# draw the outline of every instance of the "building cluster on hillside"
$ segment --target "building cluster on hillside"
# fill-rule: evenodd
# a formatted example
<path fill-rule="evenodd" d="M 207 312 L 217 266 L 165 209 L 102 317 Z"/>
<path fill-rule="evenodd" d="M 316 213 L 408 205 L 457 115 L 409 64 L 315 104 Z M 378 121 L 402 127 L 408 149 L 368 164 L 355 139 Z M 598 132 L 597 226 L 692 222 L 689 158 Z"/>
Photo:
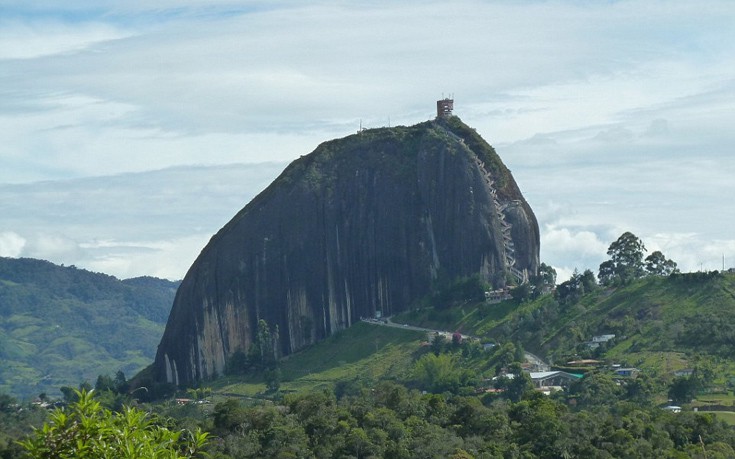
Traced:
<path fill-rule="evenodd" d="M 619 364 L 607 364 L 603 361 L 591 359 L 567 361 L 565 366 L 552 368 L 547 365 L 528 361 L 522 365 L 523 371 L 528 375 L 536 390 L 548 395 L 553 392 L 567 390 L 570 385 L 583 378 L 588 371 L 595 370 L 609 371 L 617 384 L 623 385 L 640 374 L 640 370 L 633 367 L 626 367 Z M 492 378 L 484 379 L 483 386 L 478 392 L 494 393 L 503 391 L 503 389 L 496 389 L 497 383 L 500 378 L 514 379 L 515 374 L 502 372 L 501 374 Z"/>
<path fill-rule="evenodd" d="M 564 366 L 553 368 L 532 354 L 526 353 L 527 361 L 521 365 L 523 372 L 527 374 L 536 389 L 546 394 L 556 391 L 565 390 L 574 382 L 583 378 L 585 373 L 592 370 L 603 370 L 611 372 L 614 380 L 619 384 L 624 384 L 628 381 L 637 377 L 640 372 L 637 368 L 624 366 L 616 363 L 610 364 L 596 359 L 581 359 L 568 361 Z M 439 338 L 446 342 L 459 344 L 472 341 L 482 346 L 483 350 L 489 352 L 498 345 L 495 343 L 482 341 L 476 337 L 465 335 L 458 331 L 452 332 L 423 329 L 427 331 L 426 338 L 420 346 L 430 346 Z M 478 392 L 496 392 L 503 389 L 496 389 L 496 383 L 499 378 L 506 378 L 513 379 L 513 374 L 502 371 L 500 375 L 484 380 Z M 616 338 L 616 334 L 601 334 L 593 336 L 585 344 L 593 349 L 603 344 L 609 343 Z M 378 311 L 373 318 L 361 318 L 361 320 L 378 324 L 390 324 L 389 320 Z M 691 374 L 685 372 L 690 370 L 682 370 L 682 374 Z"/>

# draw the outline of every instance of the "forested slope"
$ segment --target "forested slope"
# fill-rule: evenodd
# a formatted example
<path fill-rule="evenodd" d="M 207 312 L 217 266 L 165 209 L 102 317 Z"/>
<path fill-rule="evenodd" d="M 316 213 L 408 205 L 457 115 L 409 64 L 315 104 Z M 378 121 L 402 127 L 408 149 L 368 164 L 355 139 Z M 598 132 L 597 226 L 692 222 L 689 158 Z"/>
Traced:
<path fill-rule="evenodd" d="M 43 260 L 0 258 L 0 387 L 0 391 L 20 397 L 35 396 L 42 392 L 58 393 L 59 387 L 66 385 L 75 386 L 87 379 L 93 383 L 98 374 L 114 373 L 119 370 L 131 375 L 153 360 L 157 342 L 160 338 L 178 283 L 149 277 L 121 280 L 114 277 L 71 267 L 58 266 Z"/>

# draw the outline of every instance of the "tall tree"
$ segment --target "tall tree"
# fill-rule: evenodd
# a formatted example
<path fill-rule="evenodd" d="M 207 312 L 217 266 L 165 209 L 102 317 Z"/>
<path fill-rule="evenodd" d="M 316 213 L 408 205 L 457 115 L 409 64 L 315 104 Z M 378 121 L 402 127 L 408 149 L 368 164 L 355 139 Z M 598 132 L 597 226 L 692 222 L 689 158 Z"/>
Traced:
<path fill-rule="evenodd" d="M 520 363 L 514 362 L 508 367 L 508 374 L 504 377 L 499 378 L 496 382 L 496 387 L 500 389 L 504 389 L 504 396 L 513 402 L 518 402 L 529 395 L 533 393 L 534 389 L 533 383 L 528 373 L 522 370 Z"/>
<path fill-rule="evenodd" d="M 678 377 L 674 379 L 669 387 L 668 396 L 674 403 L 690 403 L 696 396 L 701 387 L 701 384 L 699 379 L 693 375 L 685 377 Z"/>
<path fill-rule="evenodd" d="M 269 366 L 276 360 L 276 356 L 274 342 L 274 335 L 277 337 L 278 331 L 277 326 L 273 335 L 271 332 L 270 327 L 264 319 L 260 319 L 258 322 L 256 337 L 249 351 L 248 356 L 249 360 L 257 366 Z"/>
<path fill-rule="evenodd" d="M 568 394 L 570 399 L 575 399 L 577 407 L 586 407 L 608 405 L 614 404 L 620 397 L 623 391 L 622 387 L 617 384 L 613 379 L 611 374 L 604 372 L 595 371 L 587 373 L 582 379 L 574 382 L 570 387 Z"/>
<path fill-rule="evenodd" d="M 538 274 L 536 277 L 536 285 L 537 290 L 542 290 L 545 288 L 552 288 L 556 285 L 557 273 L 553 267 L 542 262 L 539 267 Z"/>
<path fill-rule="evenodd" d="M 593 291 L 598 287 L 596 279 L 594 273 L 590 269 L 586 269 L 578 278 L 580 284 L 583 289 L 584 293 L 588 293 Z"/>
<path fill-rule="evenodd" d="M 673 273 L 679 272 L 676 262 L 666 258 L 661 251 L 654 251 L 645 258 L 645 269 L 650 275 L 663 276 L 667 276 Z"/>
<path fill-rule="evenodd" d="M 601 264 L 598 277 L 603 285 L 627 284 L 636 279 L 641 277 L 645 274 L 643 260 L 643 255 L 646 249 L 642 241 L 636 236 L 629 232 L 625 232 L 614 242 L 609 247 L 607 253 L 612 258 Z"/>
<path fill-rule="evenodd" d="M 127 392 L 129 388 L 129 384 L 122 370 L 118 370 L 115 375 L 114 381 L 116 393 L 123 393 Z"/>
<path fill-rule="evenodd" d="M 560 304 L 575 304 L 585 294 L 591 292 L 597 288 L 594 274 L 588 269 L 581 274 L 575 269 L 570 279 L 560 284 L 556 289 L 556 297 Z M 601 264 L 601 273 L 603 268 Z M 612 262 L 605 262 L 604 264 Z"/>

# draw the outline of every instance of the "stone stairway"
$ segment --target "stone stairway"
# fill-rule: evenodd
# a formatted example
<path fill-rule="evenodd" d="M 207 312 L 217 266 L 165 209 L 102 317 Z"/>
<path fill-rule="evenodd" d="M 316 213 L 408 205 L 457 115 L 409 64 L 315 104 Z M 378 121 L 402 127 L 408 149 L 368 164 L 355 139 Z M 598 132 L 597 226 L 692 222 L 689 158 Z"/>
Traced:
<path fill-rule="evenodd" d="M 510 206 L 516 203 L 501 203 L 498 198 L 497 194 L 491 174 L 487 171 L 483 162 L 473 153 L 475 163 L 482 174 L 488 187 L 491 191 L 496 214 L 500 222 L 503 239 L 505 269 L 511 273 L 519 284 L 527 282 L 527 274 L 515 267 L 516 260 L 515 257 L 515 247 L 513 242 L 511 233 L 512 225 L 505 220 L 505 210 Z"/>
<path fill-rule="evenodd" d="M 504 267 L 516 280 L 519 285 L 528 282 L 528 275 L 527 270 L 520 270 L 515 267 L 515 249 L 511 233 L 512 225 L 505 220 L 505 210 L 511 206 L 518 205 L 517 201 L 502 203 L 498 200 L 497 193 L 492 176 L 487 170 L 482 160 L 473 152 L 467 148 L 479 170 L 480 170 L 493 199 L 496 215 L 500 222 L 503 239 L 504 255 Z M 445 128 L 448 135 L 464 145 L 464 140 L 452 132 Z"/>

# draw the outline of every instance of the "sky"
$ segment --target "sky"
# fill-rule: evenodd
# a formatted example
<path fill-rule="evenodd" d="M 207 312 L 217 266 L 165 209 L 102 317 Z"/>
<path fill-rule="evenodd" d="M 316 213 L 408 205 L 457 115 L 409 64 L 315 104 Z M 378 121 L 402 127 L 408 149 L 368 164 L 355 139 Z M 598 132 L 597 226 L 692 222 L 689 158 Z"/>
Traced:
<path fill-rule="evenodd" d="M 650 252 L 660 250 L 685 272 L 735 267 L 735 26 L 735 1 L 685 1 L 479 1 L 308 1 L 151 0 L 143 2 L 65 0 L 0 0 L 0 256 L 40 258 L 125 278 L 147 275 L 180 280 L 211 236 L 272 181 L 289 162 L 314 150 L 321 142 L 355 133 L 359 127 L 410 125 L 435 117 L 435 100 L 453 95 L 456 114 L 492 144 L 512 173 L 540 221 L 542 261 L 553 266 L 563 281 L 576 269 L 597 271 L 611 242 L 627 230 L 640 237 Z"/>

